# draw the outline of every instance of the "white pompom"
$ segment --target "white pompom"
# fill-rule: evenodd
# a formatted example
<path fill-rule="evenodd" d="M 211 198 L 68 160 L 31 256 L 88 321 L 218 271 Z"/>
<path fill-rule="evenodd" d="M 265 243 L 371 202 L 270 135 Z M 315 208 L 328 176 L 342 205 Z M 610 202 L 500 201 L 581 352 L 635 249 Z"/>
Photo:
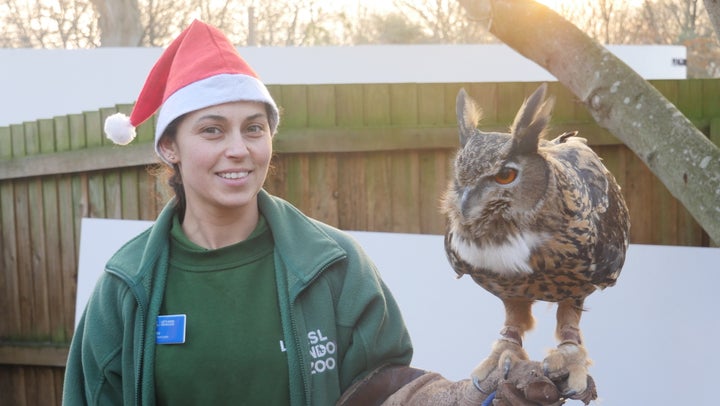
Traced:
<path fill-rule="evenodd" d="M 120 145 L 126 145 L 134 139 L 136 135 L 136 130 L 131 124 L 128 116 L 122 113 L 117 113 L 110 116 L 105 120 L 104 129 L 107 138 Z"/>

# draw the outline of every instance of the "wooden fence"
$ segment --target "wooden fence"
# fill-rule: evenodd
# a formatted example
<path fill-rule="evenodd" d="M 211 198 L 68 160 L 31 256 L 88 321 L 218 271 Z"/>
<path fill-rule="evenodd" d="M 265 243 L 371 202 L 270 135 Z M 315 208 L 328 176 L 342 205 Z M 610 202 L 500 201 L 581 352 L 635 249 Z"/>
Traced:
<path fill-rule="evenodd" d="M 157 162 L 152 149 L 153 122 L 140 126 L 138 140 L 125 147 L 114 146 L 101 135 L 104 118 L 119 109 L 128 113 L 131 106 L 117 107 L 0 128 L 0 325 L 0 405 L 51 405 L 60 403 L 64 365 L 73 326 L 81 217 L 154 220 L 167 195 L 163 184 L 147 170 Z M 280 131 L 274 142 L 276 155 L 266 189 L 292 202 L 307 214 L 343 229 L 442 234 L 444 221 L 438 210 L 439 199 L 449 180 L 450 164 L 458 144 L 455 116 L 455 96 L 464 86 L 484 109 L 483 129 L 506 129 L 524 98 L 536 88 L 538 83 L 468 83 L 464 84 L 396 84 L 273 86 L 269 89 L 283 110 Z M 622 185 L 631 213 L 633 243 L 708 246 L 708 237 L 687 212 L 631 151 L 595 124 L 583 106 L 559 84 L 553 82 L 548 91 L 557 98 L 552 127 L 558 132 L 577 128 L 587 138 Z M 716 140 L 720 132 L 720 80 L 653 81 L 654 85 L 706 134 Z"/>

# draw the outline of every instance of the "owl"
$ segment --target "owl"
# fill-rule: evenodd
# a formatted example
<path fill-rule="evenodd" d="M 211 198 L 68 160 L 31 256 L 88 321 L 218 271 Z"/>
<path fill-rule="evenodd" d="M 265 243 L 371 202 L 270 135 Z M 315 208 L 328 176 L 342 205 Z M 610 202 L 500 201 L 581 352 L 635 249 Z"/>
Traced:
<path fill-rule="evenodd" d="M 566 132 L 549 141 L 545 137 L 554 99 L 545 99 L 547 84 L 542 84 L 521 106 L 508 133 L 480 131 L 476 128 L 482 114 L 463 89 L 458 93 L 456 110 L 459 129 L 460 147 L 454 162 L 453 177 L 442 201 L 442 210 L 447 220 L 444 244 L 449 262 L 459 277 L 467 274 L 479 285 L 502 300 L 506 315 L 504 325 L 490 355 L 476 368 L 473 375 L 481 382 L 497 368 L 508 368 L 513 359 L 529 359 L 522 347 L 523 334 L 534 327 L 531 305 L 536 301 L 557 302 L 556 337 L 559 343 L 543 361 L 544 373 L 551 377 L 567 376 L 564 396 L 582 400 L 586 404 L 597 396 L 588 374 L 589 357 L 583 344 L 580 323 L 585 298 L 597 290 L 614 285 L 621 271 L 628 245 L 629 217 L 627 208 L 617 182 L 583 138 L 577 137 L 577 132 Z"/>

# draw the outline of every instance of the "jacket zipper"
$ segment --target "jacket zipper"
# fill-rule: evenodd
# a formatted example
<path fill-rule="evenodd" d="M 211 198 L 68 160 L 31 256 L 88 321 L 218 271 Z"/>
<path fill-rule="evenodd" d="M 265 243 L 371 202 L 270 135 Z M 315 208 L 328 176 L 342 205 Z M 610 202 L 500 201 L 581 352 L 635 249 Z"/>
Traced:
<path fill-rule="evenodd" d="M 145 331 L 145 314 L 144 309 L 142 305 L 138 299 L 138 311 L 140 311 L 140 327 L 141 333 L 139 342 L 140 348 L 140 355 L 136 372 L 136 380 L 135 385 L 136 389 L 135 396 L 135 405 L 140 406 L 142 401 L 140 394 L 141 394 L 142 378 L 141 380 L 145 357 L 144 353 Z"/>
<path fill-rule="evenodd" d="M 295 343 L 296 351 L 298 355 L 301 371 L 300 375 L 302 380 L 305 397 L 305 402 L 308 406 L 312 405 L 310 393 L 310 378 L 307 372 L 305 355 L 302 349 L 301 340 L 299 336 L 296 320 L 294 316 L 295 312 L 295 303 L 298 296 L 332 265 L 346 257 L 345 255 L 342 255 L 329 259 L 326 263 L 319 267 L 319 269 L 309 281 L 296 293 L 293 296 L 289 303 L 290 314 L 289 315 Z"/>
<path fill-rule="evenodd" d="M 117 272 L 110 269 L 106 269 L 107 272 L 120 278 L 128 287 L 128 288 L 132 293 L 136 301 L 140 318 L 140 330 L 141 332 L 139 342 L 139 350 L 140 355 L 137 367 L 135 373 L 135 405 L 140 406 L 142 402 L 141 395 L 140 397 L 142 383 L 141 377 L 142 373 L 144 357 L 145 327 L 145 310 L 138 294 L 133 287 L 134 286 L 126 275 L 120 272 Z"/>

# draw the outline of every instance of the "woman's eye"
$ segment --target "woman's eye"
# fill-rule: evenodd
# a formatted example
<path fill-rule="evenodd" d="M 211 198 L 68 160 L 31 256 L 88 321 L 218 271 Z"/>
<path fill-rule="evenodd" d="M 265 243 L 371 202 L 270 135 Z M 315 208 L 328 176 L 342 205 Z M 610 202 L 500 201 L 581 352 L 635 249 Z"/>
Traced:
<path fill-rule="evenodd" d="M 204 133 L 213 134 L 217 134 L 221 132 L 221 130 L 217 127 L 205 127 L 207 128 L 203 128 L 202 132 Z"/>
<path fill-rule="evenodd" d="M 263 134 L 264 130 L 264 126 L 263 126 L 259 124 L 253 124 L 246 127 L 246 133 L 252 135 L 259 135 Z"/>
<path fill-rule="evenodd" d="M 223 133 L 223 131 L 220 127 L 214 126 L 210 126 L 206 127 L 203 127 L 200 131 L 200 135 L 205 138 L 208 139 L 216 139 L 220 137 Z"/>
<path fill-rule="evenodd" d="M 496 174 L 494 178 L 495 182 L 502 185 L 506 185 L 512 183 L 516 178 L 518 173 L 517 169 L 512 168 L 508 167 L 504 167 Z"/>

